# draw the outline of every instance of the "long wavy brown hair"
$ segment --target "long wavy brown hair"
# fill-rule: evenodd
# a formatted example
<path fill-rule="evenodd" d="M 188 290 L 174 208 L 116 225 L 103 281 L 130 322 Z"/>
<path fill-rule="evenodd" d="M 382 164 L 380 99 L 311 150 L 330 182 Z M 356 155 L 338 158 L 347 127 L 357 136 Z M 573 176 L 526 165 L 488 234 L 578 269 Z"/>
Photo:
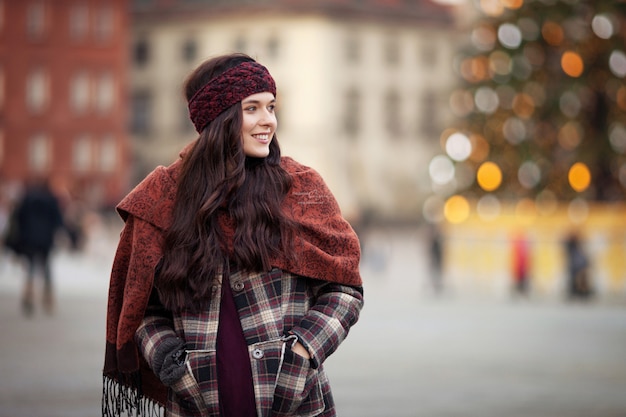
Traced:
<path fill-rule="evenodd" d="M 237 103 L 222 113 L 205 128 L 191 149 L 184 157 L 177 192 L 172 225 L 165 235 L 163 257 L 156 284 L 163 305 L 172 310 L 188 309 L 201 310 L 211 295 L 211 289 L 218 274 L 230 264 L 238 269 L 250 271 L 266 271 L 271 268 L 270 259 L 280 253 L 292 258 L 290 251 L 295 225 L 281 210 L 281 204 L 291 185 L 291 177 L 280 165 L 281 152 L 276 136 L 271 140 L 269 156 L 261 159 L 245 157 L 241 136 L 242 124 L 241 104 Z M 201 64 L 186 80 L 184 90 L 187 101 L 212 78 L 244 61 L 254 61 L 248 56 L 241 53 L 214 58 Z M 232 254 L 228 249 L 225 236 L 218 223 L 218 215 L 223 215 L 226 211 L 235 227 Z"/>

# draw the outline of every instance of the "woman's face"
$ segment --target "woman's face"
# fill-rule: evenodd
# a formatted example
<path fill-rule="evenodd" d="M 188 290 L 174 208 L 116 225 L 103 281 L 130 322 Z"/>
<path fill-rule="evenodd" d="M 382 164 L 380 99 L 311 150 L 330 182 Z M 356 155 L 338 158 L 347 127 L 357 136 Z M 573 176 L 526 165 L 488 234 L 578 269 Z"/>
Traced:
<path fill-rule="evenodd" d="M 242 135 L 244 154 L 249 157 L 262 158 L 269 156 L 269 146 L 277 127 L 277 120 L 275 114 L 275 98 L 273 94 L 269 92 L 263 92 L 254 94 L 243 99 L 241 103 L 243 112 Z"/>

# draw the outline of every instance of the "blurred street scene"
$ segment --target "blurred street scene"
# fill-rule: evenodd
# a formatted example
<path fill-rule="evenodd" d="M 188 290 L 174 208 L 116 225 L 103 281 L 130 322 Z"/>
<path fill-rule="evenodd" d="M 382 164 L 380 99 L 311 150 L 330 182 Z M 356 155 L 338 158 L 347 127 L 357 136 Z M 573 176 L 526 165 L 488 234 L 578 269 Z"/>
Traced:
<path fill-rule="evenodd" d="M 429 274 L 427 230 L 405 228 L 400 230 L 371 229 L 362 267 L 367 302 L 360 321 L 342 347 L 326 363 L 333 384 L 340 417 L 347 417 L 500 417 L 504 416 L 553 417 L 623 416 L 626 409 L 626 352 L 626 304 L 598 300 L 570 301 L 563 298 L 532 296 L 520 299 L 497 293 L 465 293 L 448 288 L 435 292 Z M 60 247 L 53 257 L 57 302 L 56 310 L 50 316 L 37 305 L 31 318 L 22 314 L 19 302 L 25 270 L 4 254 L 0 270 L 0 329 L 2 333 L 0 369 L 0 417 L 96 417 L 100 415 L 101 371 L 103 360 L 105 315 L 108 274 L 119 226 L 113 222 L 95 233 L 83 252 L 77 254 Z"/>
<path fill-rule="evenodd" d="M 267 66 L 277 82 L 277 134 L 283 153 L 320 171 L 361 239 L 366 304 L 359 324 L 328 364 L 340 417 L 626 417 L 626 91 L 626 2 L 607 0 L 271 0 L 261 1 L 133 0 L 0 0 L 0 279 L 0 417 L 99 417 L 108 279 L 121 222 L 111 210 L 148 172 L 177 158 L 179 150 L 197 138 L 180 88 L 187 75 L 205 59 L 226 52 L 245 52 Z M 31 181 L 44 178 L 58 200 L 63 222 L 46 263 L 39 257 L 32 287 L 27 282 L 28 263 L 10 245 L 15 213 Z M 51 286 L 43 285 L 48 270 Z"/>

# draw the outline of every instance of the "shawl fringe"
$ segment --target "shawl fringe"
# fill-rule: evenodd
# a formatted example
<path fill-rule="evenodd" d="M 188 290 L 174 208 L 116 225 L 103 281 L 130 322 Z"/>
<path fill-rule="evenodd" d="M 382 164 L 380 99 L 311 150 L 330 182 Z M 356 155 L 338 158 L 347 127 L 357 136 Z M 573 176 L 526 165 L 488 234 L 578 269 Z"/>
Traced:
<path fill-rule="evenodd" d="M 138 372 L 131 376 L 132 380 L 132 384 L 125 384 L 118 380 L 105 375 L 103 377 L 102 412 L 103 417 L 164 417 L 164 407 L 159 403 L 142 395 L 140 377 Z"/>

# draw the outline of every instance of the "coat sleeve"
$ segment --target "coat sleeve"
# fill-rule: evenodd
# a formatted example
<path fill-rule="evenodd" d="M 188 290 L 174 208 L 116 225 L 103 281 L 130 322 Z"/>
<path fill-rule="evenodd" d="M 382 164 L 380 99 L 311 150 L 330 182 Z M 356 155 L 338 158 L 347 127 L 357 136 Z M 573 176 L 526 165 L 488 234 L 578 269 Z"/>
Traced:
<path fill-rule="evenodd" d="M 351 327 L 357 322 L 364 303 L 362 287 L 356 287 L 312 280 L 315 284 L 316 301 L 297 326 L 291 329 L 290 333 L 295 334 L 311 355 L 312 366 L 317 369 L 338 347 L 346 337 Z"/>
<path fill-rule="evenodd" d="M 177 338 L 174 328 L 172 315 L 161 303 L 158 297 L 157 291 L 153 289 L 145 315 L 136 332 L 135 339 L 142 355 L 149 365 L 151 369 L 155 370 L 155 359 L 156 353 L 160 345 L 165 341 Z"/>

